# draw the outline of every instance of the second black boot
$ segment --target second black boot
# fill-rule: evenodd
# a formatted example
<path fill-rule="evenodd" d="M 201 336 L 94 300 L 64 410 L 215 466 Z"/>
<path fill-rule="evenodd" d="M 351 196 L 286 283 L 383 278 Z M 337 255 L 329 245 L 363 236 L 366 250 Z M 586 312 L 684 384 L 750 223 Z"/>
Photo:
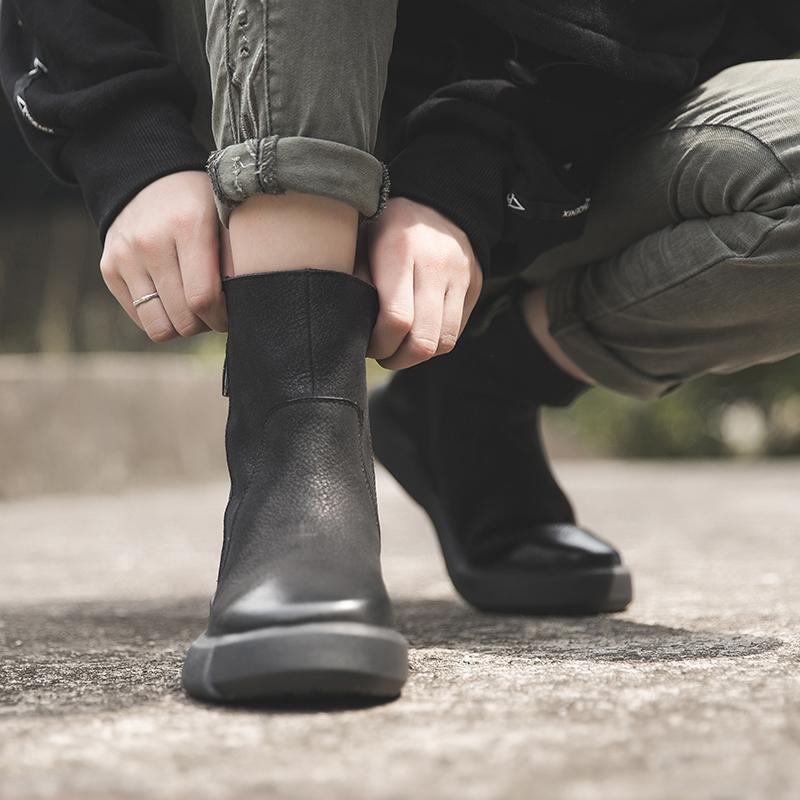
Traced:
<path fill-rule="evenodd" d="M 355 277 L 332 271 L 310 269 L 235 277 L 224 281 L 229 327 L 224 383 L 230 401 L 225 443 L 232 488 L 224 517 L 224 535 L 219 576 L 207 630 L 189 649 L 182 676 L 188 694 L 211 700 L 277 699 L 289 696 L 396 697 L 407 676 L 407 643 L 395 628 L 380 568 L 380 536 L 366 403 L 365 352 L 378 309 L 375 289 Z"/>
<path fill-rule="evenodd" d="M 541 405 L 567 406 L 586 386 L 562 372 L 541 349 L 528 330 L 517 300 L 508 296 L 486 308 L 478 307 L 453 351 L 395 374 L 390 383 L 374 392 L 369 402 L 375 455 L 404 488 L 426 510 L 436 528 L 449 574 L 458 592 L 471 604 L 485 611 L 537 614 L 554 613 L 593 613 L 623 610 L 631 601 L 631 577 L 614 548 L 576 523 L 572 507 L 552 474 L 540 437 L 539 410 Z"/>

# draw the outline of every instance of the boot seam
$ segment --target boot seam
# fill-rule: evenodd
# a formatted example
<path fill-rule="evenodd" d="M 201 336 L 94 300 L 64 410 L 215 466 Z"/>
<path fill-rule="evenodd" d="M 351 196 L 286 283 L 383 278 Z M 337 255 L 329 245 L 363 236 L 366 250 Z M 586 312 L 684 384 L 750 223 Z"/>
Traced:
<path fill-rule="evenodd" d="M 217 576 L 217 585 L 219 585 L 223 575 L 230 551 L 231 533 L 236 521 L 244 497 L 244 493 L 234 495 L 231 491 L 229 496 L 228 503 L 236 502 L 236 506 L 233 513 L 230 524 L 231 531 L 227 532 L 223 531 L 223 543 L 220 558 L 220 563 Z"/>
<path fill-rule="evenodd" d="M 380 524 L 377 503 L 377 496 L 375 488 L 372 481 L 370 481 L 368 472 L 365 461 L 364 452 L 365 443 L 364 436 L 364 411 L 356 404 L 354 404 L 356 408 L 359 420 L 359 450 L 362 472 L 371 501 L 376 524 L 380 538 Z"/>

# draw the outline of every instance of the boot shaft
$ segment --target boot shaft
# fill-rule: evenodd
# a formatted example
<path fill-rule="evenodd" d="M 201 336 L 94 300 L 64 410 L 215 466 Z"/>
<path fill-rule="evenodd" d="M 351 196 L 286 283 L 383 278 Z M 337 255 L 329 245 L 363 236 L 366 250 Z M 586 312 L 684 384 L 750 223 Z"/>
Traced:
<path fill-rule="evenodd" d="M 358 441 L 342 441 L 342 458 L 353 448 L 360 448 L 371 484 L 373 479 L 369 433 L 366 427 L 366 349 L 378 309 L 377 293 L 372 286 L 350 275 L 326 270 L 306 269 L 235 277 L 223 282 L 228 312 L 229 329 L 224 375 L 225 393 L 230 397 L 226 437 L 229 471 L 234 493 L 248 483 L 265 459 L 270 459 L 271 435 L 266 429 L 279 423 L 289 404 L 304 406 L 309 412 L 296 408 L 299 420 L 305 420 L 308 428 L 304 436 L 295 428 L 299 440 L 311 441 L 315 435 L 316 416 L 311 409 L 315 400 L 350 406 L 360 419 Z"/>
<path fill-rule="evenodd" d="M 222 281 L 228 310 L 229 329 L 226 353 L 225 388 L 233 406 L 245 409 L 257 407 L 263 412 L 280 403 L 310 397 L 334 397 L 353 402 L 363 410 L 366 401 L 365 362 L 367 344 L 377 315 L 378 303 L 376 289 L 353 276 L 326 270 L 304 269 L 242 276 Z"/>
<path fill-rule="evenodd" d="M 521 408 L 541 406 L 566 407 L 588 388 L 586 384 L 566 374 L 548 356 L 528 328 L 521 306 L 521 298 L 516 292 L 482 301 L 475 310 L 454 351 L 450 355 L 454 367 L 453 372 L 467 382 L 468 387 L 488 395 L 498 394 L 506 400 L 515 397 Z"/>

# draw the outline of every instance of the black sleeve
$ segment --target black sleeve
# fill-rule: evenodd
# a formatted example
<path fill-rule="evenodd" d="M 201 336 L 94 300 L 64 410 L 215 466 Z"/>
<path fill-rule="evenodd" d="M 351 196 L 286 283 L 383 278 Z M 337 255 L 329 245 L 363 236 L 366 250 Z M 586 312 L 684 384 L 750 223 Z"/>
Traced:
<path fill-rule="evenodd" d="M 391 196 L 405 197 L 432 207 L 452 220 L 468 235 L 485 275 L 517 272 L 539 252 L 580 234 L 588 204 L 586 192 L 539 143 L 528 122 L 534 112 L 530 94 L 505 80 L 466 80 L 441 88 L 406 118 L 399 151 L 390 163 Z"/>
<path fill-rule="evenodd" d="M 139 190 L 161 176 L 184 169 L 203 169 L 207 154 L 194 137 L 189 123 L 195 92 L 177 65 L 160 53 L 154 43 L 158 9 L 154 0 L 73 0 L 57 2 L 50 0 L 2 0 L 0 7 L 0 81 L 28 145 L 58 179 L 78 184 L 103 238 L 114 217 Z"/>
<path fill-rule="evenodd" d="M 484 272 L 488 272 L 491 248 L 501 239 L 504 223 L 504 192 L 511 167 L 509 136 L 502 123 L 473 101 L 439 95 L 428 100 L 412 113 L 406 122 L 404 144 L 389 166 L 392 197 L 405 197 L 436 209 L 451 220 L 466 233 Z"/>
<path fill-rule="evenodd" d="M 800 56 L 800 4 L 795 0 L 767 0 L 766 4 L 759 6 L 759 18 L 774 37 L 786 47 L 784 56 Z"/>

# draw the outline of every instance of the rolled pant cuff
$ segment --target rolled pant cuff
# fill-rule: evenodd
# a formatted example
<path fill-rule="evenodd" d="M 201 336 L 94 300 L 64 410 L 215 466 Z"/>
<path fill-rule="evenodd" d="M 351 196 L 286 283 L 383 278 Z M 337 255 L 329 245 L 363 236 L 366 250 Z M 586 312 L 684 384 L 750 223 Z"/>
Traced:
<path fill-rule="evenodd" d="M 208 170 L 214 189 L 221 220 L 227 226 L 231 211 L 249 197 L 259 194 L 282 194 L 288 191 L 295 191 L 339 200 L 355 208 L 366 218 L 378 217 L 384 206 L 389 192 L 389 180 L 387 167 L 371 154 L 348 145 L 326 140 L 295 136 L 272 136 L 261 139 L 252 139 L 228 146 L 212 153 L 208 161 Z"/>
<path fill-rule="evenodd" d="M 682 381 L 673 377 L 658 378 L 645 374 L 622 359 L 601 341 L 601 335 L 581 316 L 578 291 L 581 270 L 559 277 L 547 286 L 546 299 L 550 333 L 570 360 L 601 386 L 623 394 L 646 400 L 656 399 L 680 387 Z"/>

